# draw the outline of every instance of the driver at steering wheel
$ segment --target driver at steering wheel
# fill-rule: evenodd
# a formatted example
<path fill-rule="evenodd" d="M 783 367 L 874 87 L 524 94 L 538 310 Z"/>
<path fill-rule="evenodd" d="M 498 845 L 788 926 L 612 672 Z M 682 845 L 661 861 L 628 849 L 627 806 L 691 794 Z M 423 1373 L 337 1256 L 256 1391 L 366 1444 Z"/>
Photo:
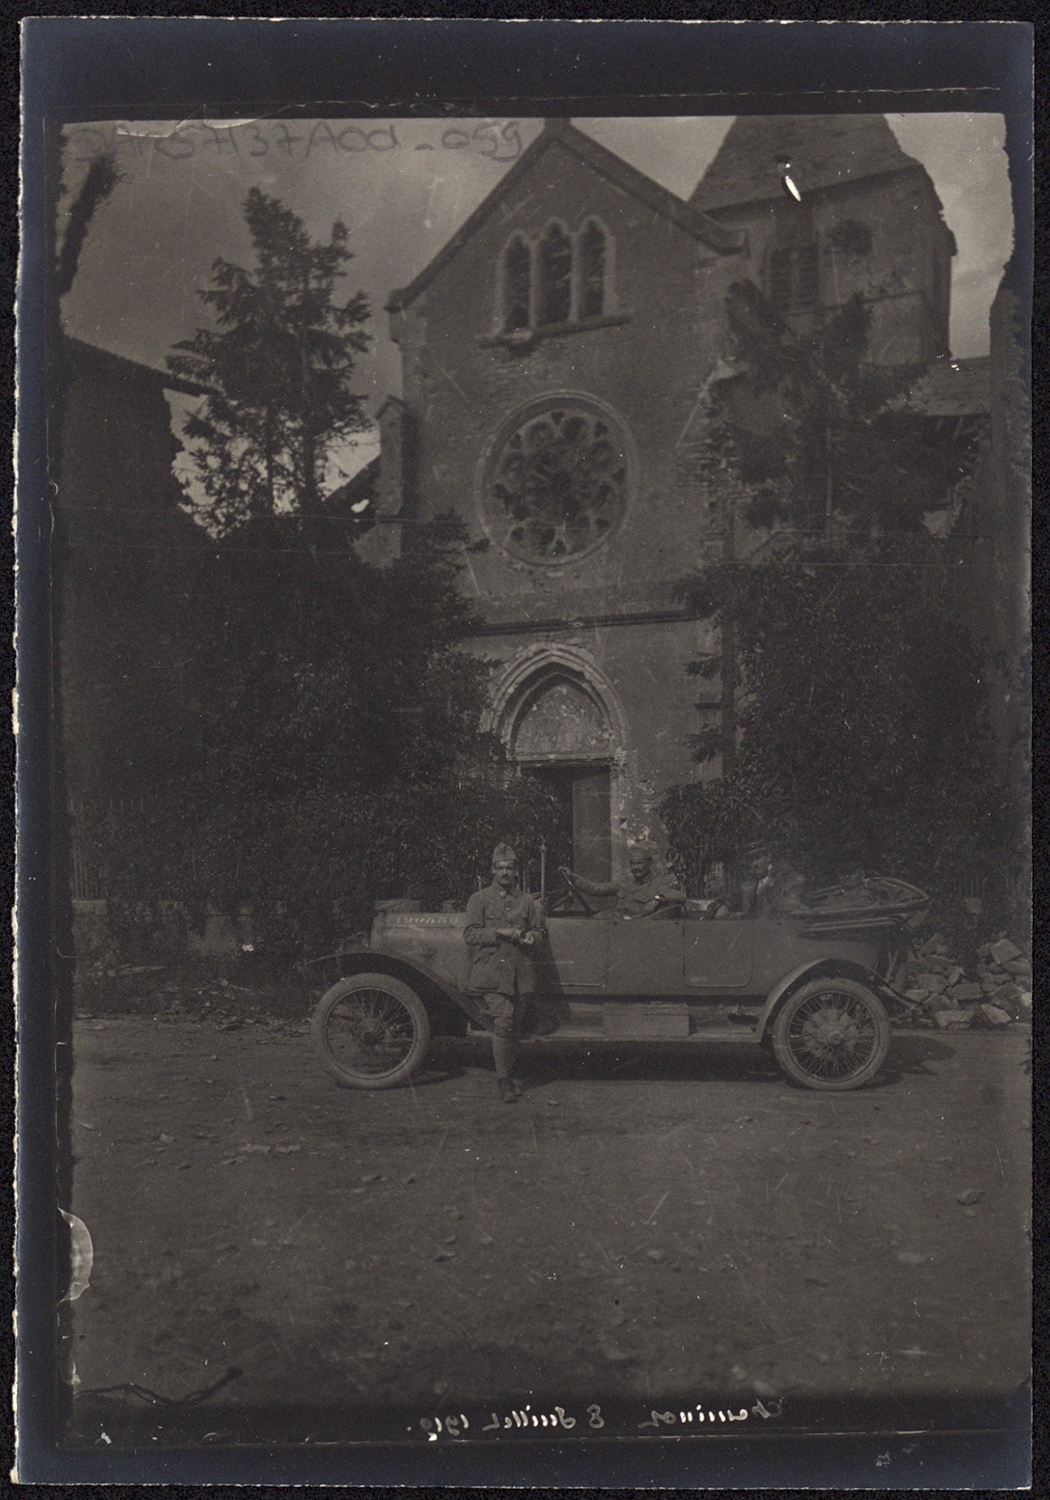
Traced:
<path fill-rule="evenodd" d="M 654 871 L 654 850 L 652 845 L 642 842 L 629 844 L 628 853 L 629 878 L 620 881 L 594 882 L 581 877 L 564 867 L 560 867 L 560 873 L 571 881 L 586 896 L 616 896 L 615 915 L 627 918 L 651 917 L 663 907 L 670 907 L 685 901 L 685 895 L 668 873 L 659 874 Z"/>

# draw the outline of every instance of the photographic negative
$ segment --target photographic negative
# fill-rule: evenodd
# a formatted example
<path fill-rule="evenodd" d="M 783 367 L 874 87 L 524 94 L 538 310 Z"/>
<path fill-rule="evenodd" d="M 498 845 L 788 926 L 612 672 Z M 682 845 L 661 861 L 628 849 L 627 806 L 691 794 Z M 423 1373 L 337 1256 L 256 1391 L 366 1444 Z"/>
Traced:
<path fill-rule="evenodd" d="M 69 936 L 54 982 L 59 1063 L 57 1360 L 62 1471 L 88 1478 L 155 1446 L 205 1478 L 331 1477 L 314 1454 L 379 1445 L 403 1475 L 511 1475 L 546 1442 L 568 1474 L 608 1472 L 610 1438 L 683 1443 L 680 1474 L 710 1485 L 731 1453 L 802 1454 L 827 1429 L 860 1433 L 853 1483 L 900 1485 L 899 1464 L 982 1426 L 1023 1454 L 1026 1428 L 1031 961 L 1028 736 L 1026 226 L 1010 185 L 1011 100 L 874 112 L 869 96 L 761 96 L 591 109 L 475 95 L 370 106 L 121 109 L 116 97 L 48 116 L 40 178 L 48 265 L 41 317 L 54 538 L 50 550 L 55 930 Z"/>

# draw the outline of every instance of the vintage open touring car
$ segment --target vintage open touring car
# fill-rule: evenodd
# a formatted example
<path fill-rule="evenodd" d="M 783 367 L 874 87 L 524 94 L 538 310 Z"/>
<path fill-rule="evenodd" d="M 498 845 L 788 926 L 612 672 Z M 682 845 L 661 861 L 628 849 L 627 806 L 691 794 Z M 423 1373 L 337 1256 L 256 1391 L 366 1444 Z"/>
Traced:
<path fill-rule="evenodd" d="M 657 919 L 607 919 L 574 884 L 548 916 L 546 936 L 536 955 L 543 1040 L 584 1042 L 661 1040 L 693 1045 L 714 1041 L 750 1039 L 771 1049 L 783 1073 L 795 1082 L 819 1090 L 854 1089 L 872 1081 L 885 1059 L 890 1041 L 890 1016 L 907 1016 L 915 1007 L 893 987 L 908 948 L 908 926 L 918 921 L 929 898 L 900 880 L 872 879 L 844 905 L 829 893 L 794 917 L 714 920 L 710 903 L 684 901 Z M 312 1033 L 321 1061 L 333 1077 L 352 1088 L 379 1089 L 403 1083 L 421 1066 L 432 1036 L 465 1036 L 470 1030 L 487 1030 L 491 1023 L 467 985 L 469 966 L 462 912 L 420 912 L 407 902 L 379 902 L 369 938 L 339 955 L 344 976 L 325 993 L 314 1015 Z"/>

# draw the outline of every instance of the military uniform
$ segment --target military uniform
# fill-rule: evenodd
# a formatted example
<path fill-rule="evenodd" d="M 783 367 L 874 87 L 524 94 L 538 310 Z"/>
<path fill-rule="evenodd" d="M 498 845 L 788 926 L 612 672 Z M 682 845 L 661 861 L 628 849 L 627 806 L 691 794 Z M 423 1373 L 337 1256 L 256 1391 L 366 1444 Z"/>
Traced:
<path fill-rule="evenodd" d="M 596 896 L 616 896 L 616 912 L 626 917 L 639 917 L 650 915 L 662 904 L 685 901 L 685 895 L 669 874 L 653 873 L 640 883 L 629 877 L 617 882 L 593 882 L 575 875 L 574 882 L 584 894 Z"/>
<path fill-rule="evenodd" d="M 535 966 L 528 945 L 519 940 L 532 933 L 533 946 L 544 930 L 543 916 L 537 901 L 518 890 L 505 891 L 496 881 L 469 898 L 463 935 L 471 957 L 468 988 L 481 994 L 483 1007 L 492 1020 L 494 1062 L 501 1098 L 512 1103 L 519 1089 L 510 1079 L 522 1016 L 536 986 Z M 516 859 L 513 850 L 501 843 L 494 852 L 493 863 Z M 519 935 L 517 940 L 499 935 L 501 929 L 513 929 Z"/>
<path fill-rule="evenodd" d="M 469 989 L 487 994 L 530 996 L 536 988 L 535 965 L 527 949 L 507 939 L 497 937 L 497 928 L 515 928 L 522 932 L 542 933 L 544 923 L 538 905 L 532 897 L 519 891 L 506 893 L 495 883 L 471 896 L 467 904 L 464 937 L 471 952 Z"/>
<path fill-rule="evenodd" d="M 803 877 L 789 867 L 784 866 L 767 875 L 759 884 L 757 890 L 757 915 L 761 918 L 779 918 L 802 914 L 809 910 L 803 898 L 805 882 Z"/>

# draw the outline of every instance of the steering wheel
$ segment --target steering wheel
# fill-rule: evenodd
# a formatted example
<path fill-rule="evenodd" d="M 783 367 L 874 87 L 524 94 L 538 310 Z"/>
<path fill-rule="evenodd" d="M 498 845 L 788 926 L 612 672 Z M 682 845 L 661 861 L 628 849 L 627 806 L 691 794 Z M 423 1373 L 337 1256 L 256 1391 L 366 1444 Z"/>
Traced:
<path fill-rule="evenodd" d="M 575 878 L 568 869 L 560 866 L 559 871 L 569 891 L 580 903 L 584 907 L 585 913 L 589 916 L 595 915 L 596 909 L 585 893 L 580 889 Z"/>
<path fill-rule="evenodd" d="M 647 920 L 659 919 L 668 920 L 677 919 L 684 916 L 684 902 L 680 900 L 669 900 L 665 899 L 652 911 L 643 914 L 642 919 Z"/>

